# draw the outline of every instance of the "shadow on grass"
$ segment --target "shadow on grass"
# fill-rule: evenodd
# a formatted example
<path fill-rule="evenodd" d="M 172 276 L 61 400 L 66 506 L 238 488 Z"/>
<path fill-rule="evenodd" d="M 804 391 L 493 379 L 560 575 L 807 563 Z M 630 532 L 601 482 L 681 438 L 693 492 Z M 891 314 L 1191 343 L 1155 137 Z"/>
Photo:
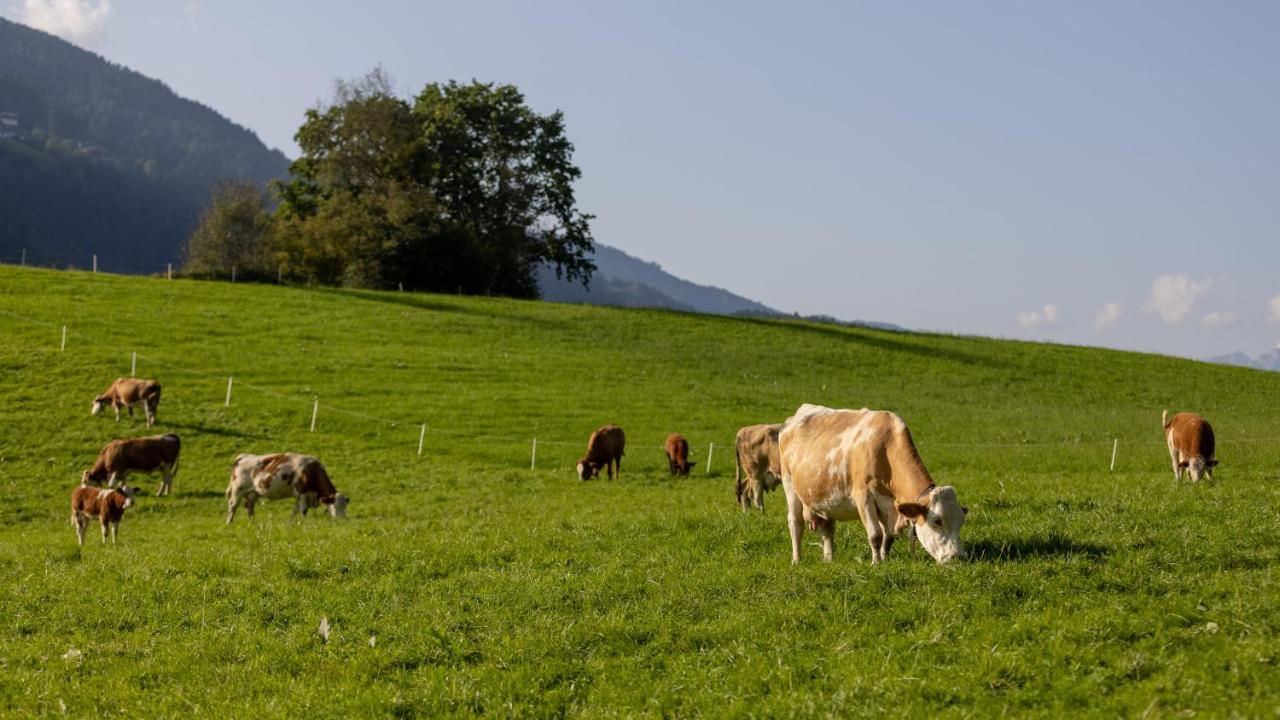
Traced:
<path fill-rule="evenodd" d="M 757 318 L 739 318 L 744 322 L 763 326 L 813 334 L 892 352 L 911 354 L 924 358 L 944 360 L 969 365 L 973 365 L 999 369 L 1007 367 L 1007 364 L 986 356 L 978 355 L 957 350 L 940 348 L 935 345 L 917 344 L 881 336 L 888 331 L 875 331 L 862 328 L 815 324 L 810 322 L 787 321 Z"/>
<path fill-rule="evenodd" d="M 411 292 L 399 293 L 395 292 L 366 290 L 350 288 L 332 288 L 318 287 L 310 290 L 323 294 L 354 298 L 372 302 L 402 306 L 420 310 L 485 317 L 503 320 L 514 320 L 557 328 L 562 324 L 544 318 L 503 312 L 491 312 L 479 309 L 475 305 L 447 304 L 434 301 L 422 294 Z M 459 295 L 458 298 L 474 298 L 487 296 L 467 295 Z"/>
<path fill-rule="evenodd" d="M 983 540 L 965 544 L 970 560 L 976 562 L 1019 561 L 1041 558 L 1062 557 L 1079 557 L 1091 560 L 1097 560 L 1109 554 L 1111 548 L 1093 543 L 1082 543 L 1054 534 L 1042 537 L 994 540 Z"/>
<path fill-rule="evenodd" d="M 196 490 L 192 491 L 184 491 L 180 493 L 182 499 L 213 499 L 215 498 L 225 500 L 226 496 L 225 491 L 207 490 Z M 175 497 L 179 492 L 175 491 Z"/>
<path fill-rule="evenodd" d="M 256 439 L 266 439 L 266 436 L 258 433 L 248 433 L 224 427 L 211 426 L 203 423 L 175 423 L 165 423 L 174 428 L 191 431 L 197 433 L 232 437 Z"/>

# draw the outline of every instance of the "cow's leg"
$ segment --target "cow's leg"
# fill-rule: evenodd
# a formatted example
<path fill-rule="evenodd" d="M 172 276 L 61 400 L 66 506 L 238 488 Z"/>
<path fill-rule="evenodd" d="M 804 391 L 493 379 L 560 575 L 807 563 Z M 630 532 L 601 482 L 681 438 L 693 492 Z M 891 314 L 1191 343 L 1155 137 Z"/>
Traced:
<path fill-rule="evenodd" d="M 822 540 L 823 556 L 823 562 L 832 563 L 835 545 L 834 541 L 835 537 L 836 521 L 828 519 L 818 526 L 818 532 Z"/>
<path fill-rule="evenodd" d="M 621 456 L 614 459 L 614 471 L 611 480 L 615 477 L 620 478 L 620 472 Z"/>
<path fill-rule="evenodd" d="M 240 503 L 240 498 L 234 493 L 228 493 L 226 523 L 231 524 L 234 518 L 236 510 Z"/>
<path fill-rule="evenodd" d="M 109 473 L 107 487 L 110 488 L 114 488 L 118 479 L 121 483 L 127 477 L 127 473 L 123 471 L 117 472 L 114 471 Z"/>
<path fill-rule="evenodd" d="M 893 546 L 897 535 L 903 527 L 898 521 L 900 517 L 895 508 L 892 499 L 876 497 L 876 508 L 880 523 L 884 533 L 881 543 L 881 549 L 880 556 L 883 561 Z"/>
<path fill-rule="evenodd" d="M 104 517 L 101 521 L 102 543 L 105 545 L 107 542 L 109 531 L 109 523 Z"/>
<path fill-rule="evenodd" d="M 299 515 L 304 518 L 308 508 L 306 496 L 298 495 L 296 500 L 293 512 L 292 514 L 296 516 Z"/>
<path fill-rule="evenodd" d="M 121 420 L 120 410 L 120 406 L 113 402 L 112 406 L 114 411 L 115 417 L 117 423 Z"/>
<path fill-rule="evenodd" d="M 119 521 L 114 521 L 109 524 L 110 530 L 111 542 L 113 545 L 116 544 L 117 540 Z"/>
<path fill-rule="evenodd" d="M 788 527 L 792 548 L 792 563 L 797 564 L 800 560 L 800 551 L 804 530 L 803 506 L 793 488 L 789 478 L 784 478 L 783 486 L 787 504 L 788 520 Z"/>
<path fill-rule="evenodd" d="M 764 488 L 758 481 L 751 489 L 754 506 L 763 513 L 764 511 Z"/>
<path fill-rule="evenodd" d="M 249 494 L 244 497 L 244 504 L 247 515 L 252 518 L 253 517 L 257 498 L 256 494 Z"/>
<path fill-rule="evenodd" d="M 885 530 L 881 524 L 878 512 L 874 498 L 861 498 L 857 503 L 859 507 L 859 512 L 867 533 L 868 539 L 872 554 L 872 564 L 879 564 L 883 559 L 882 547 L 884 542 Z"/>
<path fill-rule="evenodd" d="M 79 545 L 83 547 L 85 534 L 87 523 L 87 518 L 81 513 L 73 512 L 72 519 L 72 523 L 75 528 Z"/>

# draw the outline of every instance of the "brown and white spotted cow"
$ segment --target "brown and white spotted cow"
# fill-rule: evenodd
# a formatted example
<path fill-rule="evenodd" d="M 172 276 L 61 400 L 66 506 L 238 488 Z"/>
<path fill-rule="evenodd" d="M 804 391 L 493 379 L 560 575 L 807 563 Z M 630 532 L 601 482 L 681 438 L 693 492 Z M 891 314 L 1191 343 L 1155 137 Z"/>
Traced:
<path fill-rule="evenodd" d="M 625 435 L 621 428 L 613 424 L 607 424 L 594 431 L 590 437 L 586 454 L 577 462 L 576 469 L 581 481 L 585 481 L 597 476 L 602 467 L 606 468 L 610 481 L 620 472 L 620 461 L 624 453 L 625 445 Z"/>
<path fill-rule="evenodd" d="M 671 475 L 688 476 L 691 469 L 696 463 L 688 460 L 689 452 L 689 444 L 682 434 L 672 433 L 666 438 L 664 450 L 668 460 Z"/>
<path fill-rule="evenodd" d="M 116 422 L 120 421 L 120 408 L 127 408 L 129 415 L 133 417 L 133 407 L 140 404 L 145 414 L 147 427 L 154 426 L 156 419 L 156 414 L 161 395 L 161 385 L 154 380 L 130 378 L 117 378 L 109 388 L 94 400 L 91 409 L 91 415 L 99 415 L 105 407 L 109 406 L 114 409 Z"/>
<path fill-rule="evenodd" d="M 349 499 L 336 490 L 322 464 L 314 457 L 296 453 L 277 453 L 264 455 L 243 454 L 237 457 L 231 472 L 230 482 L 225 494 L 227 502 L 227 524 L 231 523 L 237 508 L 243 503 L 249 516 L 253 516 L 256 502 L 261 498 L 276 499 L 291 497 L 295 499 L 293 514 L 305 515 L 309 508 L 319 505 L 327 506 L 331 517 L 344 518 Z"/>
<path fill-rule="evenodd" d="M 161 484 L 156 493 L 157 497 L 169 494 L 173 480 L 176 475 L 181 444 L 178 435 L 170 434 L 112 440 L 103 448 L 91 469 L 83 472 L 82 485 L 99 485 L 106 483 L 108 487 L 114 487 L 117 482 L 124 482 L 130 473 L 150 474 L 158 472 L 162 475 Z"/>
<path fill-rule="evenodd" d="M 781 483 L 778 450 L 778 436 L 782 424 L 761 424 L 742 427 L 735 437 L 736 460 L 735 475 L 737 500 L 742 510 L 746 511 L 752 506 L 764 511 L 764 493 L 777 487 Z"/>
<path fill-rule="evenodd" d="M 1215 458 L 1215 437 L 1211 425 L 1198 414 L 1187 412 L 1179 412 L 1169 419 L 1167 409 L 1162 414 L 1162 422 L 1176 480 L 1181 481 L 1183 470 L 1187 470 L 1191 480 L 1195 482 L 1204 477 L 1212 480 L 1212 469 L 1219 463 Z"/>
<path fill-rule="evenodd" d="M 71 496 L 71 522 L 76 531 L 79 545 L 83 546 L 86 527 L 90 518 L 98 517 L 102 530 L 102 542 L 106 544 L 109 533 L 112 543 L 117 542 L 118 528 L 125 510 L 133 505 L 136 489 L 122 483 L 119 487 L 108 489 L 81 486 L 74 489 Z"/>
<path fill-rule="evenodd" d="M 936 486 L 921 460 L 905 423 L 894 413 L 868 410 L 839 410 L 805 404 L 784 425 L 779 435 L 781 480 L 787 500 L 793 564 L 799 561 L 805 522 L 822 535 L 824 561 L 833 559 L 835 522 L 862 519 L 870 543 L 873 563 L 881 563 L 889 551 L 895 535 L 912 523 L 923 547 L 941 564 L 965 556 L 958 536 L 968 510 L 959 504 L 954 487 Z"/>

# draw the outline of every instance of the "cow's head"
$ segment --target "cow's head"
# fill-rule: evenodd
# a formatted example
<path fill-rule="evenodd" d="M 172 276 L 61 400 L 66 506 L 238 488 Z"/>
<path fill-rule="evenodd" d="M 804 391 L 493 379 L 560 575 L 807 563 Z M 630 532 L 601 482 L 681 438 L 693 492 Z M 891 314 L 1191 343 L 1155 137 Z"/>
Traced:
<path fill-rule="evenodd" d="M 85 470 L 82 474 L 81 485 L 84 486 L 100 484 L 103 480 L 103 478 L 96 475 L 92 469 L 90 470 Z"/>
<path fill-rule="evenodd" d="M 689 475 L 692 467 L 698 463 L 686 460 L 678 466 L 678 471 L 680 475 L 685 476 Z"/>
<path fill-rule="evenodd" d="M 132 487 L 122 483 L 119 487 L 116 488 L 112 491 L 121 494 L 124 498 L 123 508 L 128 508 L 132 506 L 137 491 L 137 487 Z"/>
<path fill-rule="evenodd" d="M 598 474 L 600 464 L 589 460 L 583 460 L 578 463 L 576 467 L 580 480 L 584 481 L 589 480 Z"/>
<path fill-rule="evenodd" d="M 91 415 L 95 416 L 101 413 L 108 403 L 105 397 L 97 397 L 93 402 L 91 409 Z"/>
<path fill-rule="evenodd" d="M 346 509 L 349 502 L 349 498 L 341 493 L 336 493 L 332 499 L 328 504 L 328 509 L 331 516 L 335 518 L 345 518 Z"/>
<path fill-rule="evenodd" d="M 966 556 L 959 539 L 959 533 L 967 514 L 967 509 L 959 504 L 955 489 L 951 486 L 933 487 L 915 502 L 898 503 L 896 510 L 914 524 L 917 537 L 928 553 L 939 563 L 946 563 Z"/>
<path fill-rule="evenodd" d="M 1180 462 L 1180 466 L 1187 469 L 1192 481 L 1198 482 L 1204 477 L 1206 477 L 1219 462 L 1215 460 L 1207 460 L 1201 456 L 1196 456 L 1187 461 Z"/>

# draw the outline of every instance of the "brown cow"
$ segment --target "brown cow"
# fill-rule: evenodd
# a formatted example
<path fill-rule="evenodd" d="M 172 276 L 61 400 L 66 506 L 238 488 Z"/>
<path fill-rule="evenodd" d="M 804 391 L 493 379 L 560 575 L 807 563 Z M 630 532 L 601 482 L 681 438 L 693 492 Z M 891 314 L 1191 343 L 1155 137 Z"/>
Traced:
<path fill-rule="evenodd" d="M 1215 450 L 1215 438 L 1211 425 L 1198 414 L 1187 412 L 1179 412 L 1169 419 L 1167 409 L 1162 414 L 1162 422 L 1176 480 L 1181 481 L 1183 470 L 1186 468 L 1192 482 L 1199 481 L 1202 476 L 1212 479 L 1212 470 L 1219 462 L 1214 458 Z"/>
<path fill-rule="evenodd" d="M 895 533 L 913 522 L 917 538 L 933 558 L 942 564 L 965 555 L 958 536 L 968 510 L 960 506 L 954 487 L 935 485 L 919 456 L 906 424 L 894 413 L 868 410 L 839 410 L 805 404 L 785 424 L 778 436 L 782 484 L 787 498 L 793 564 L 799 561 L 805 521 L 822 535 L 824 561 L 833 559 L 835 522 L 862 519 L 871 548 L 873 564 L 881 562 L 888 553 Z"/>
<path fill-rule="evenodd" d="M 606 467 L 610 481 L 620 472 L 620 461 L 624 453 L 625 435 L 621 428 L 612 424 L 607 424 L 596 430 L 590 437 L 586 454 L 577 462 L 576 469 L 581 480 L 586 481 L 598 475 L 600 468 Z"/>
<path fill-rule="evenodd" d="M 343 518 L 349 499 L 336 490 L 322 464 L 314 457 L 296 453 L 276 453 L 265 455 L 241 454 L 234 462 L 228 487 L 225 494 L 228 508 L 227 523 L 231 523 L 238 506 L 243 503 L 249 516 L 253 516 L 255 504 L 259 498 L 276 499 L 292 496 L 295 500 L 293 514 L 305 515 L 309 508 L 324 504 L 333 518 Z"/>
<path fill-rule="evenodd" d="M 85 531 L 89 518 L 96 517 L 100 520 L 102 531 L 102 543 L 106 543 L 109 534 L 113 544 L 117 541 L 118 528 L 125 510 L 133 504 L 136 489 L 121 483 L 119 487 L 112 489 L 103 489 L 81 486 L 74 489 L 71 496 L 71 522 L 76 531 L 79 545 L 83 546 Z"/>
<path fill-rule="evenodd" d="M 681 434 L 671 433 L 665 441 L 665 453 L 668 459 L 671 476 L 688 476 L 691 468 L 697 463 L 688 461 L 689 447 L 687 440 Z"/>
<path fill-rule="evenodd" d="M 736 462 L 735 467 L 736 495 L 741 509 L 746 512 L 752 505 L 763 511 L 764 507 L 763 495 L 781 483 L 777 440 L 782 424 L 760 424 L 742 427 L 735 437 Z"/>
<path fill-rule="evenodd" d="M 159 471 L 162 475 L 162 482 L 156 493 L 157 497 L 169 494 L 173 479 L 176 474 L 180 449 L 180 441 L 178 436 L 172 433 L 154 436 L 112 440 L 103 448 L 91 469 L 82 474 L 82 485 L 99 485 L 105 482 L 110 487 L 114 487 L 117 481 L 123 482 L 130 473 L 150 474 Z"/>
<path fill-rule="evenodd" d="M 98 415 L 108 404 L 114 409 L 116 421 L 120 421 L 120 408 L 125 407 L 132 418 L 134 405 L 141 405 L 145 414 L 147 427 L 153 426 L 156 420 L 156 413 L 161 395 L 161 385 L 154 380 L 130 378 L 117 378 L 108 389 L 93 401 L 91 415 Z"/>

